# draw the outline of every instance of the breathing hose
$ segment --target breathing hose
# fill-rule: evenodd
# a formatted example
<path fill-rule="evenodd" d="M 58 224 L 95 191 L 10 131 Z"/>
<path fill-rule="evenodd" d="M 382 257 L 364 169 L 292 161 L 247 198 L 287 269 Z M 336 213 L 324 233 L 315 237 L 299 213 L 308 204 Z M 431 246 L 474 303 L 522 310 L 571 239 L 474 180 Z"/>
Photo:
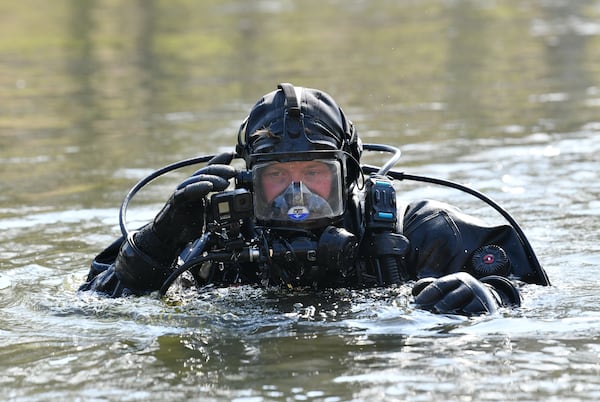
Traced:
<path fill-rule="evenodd" d="M 122 235 L 127 238 L 129 234 L 126 223 L 126 215 L 128 206 L 131 200 L 137 193 L 143 187 L 153 180 L 171 171 L 192 165 L 207 162 L 212 159 L 215 155 L 209 155 L 207 156 L 200 156 L 176 162 L 166 166 L 153 172 L 149 175 L 145 177 L 135 184 L 126 195 L 121 206 L 119 216 L 119 223 Z"/>

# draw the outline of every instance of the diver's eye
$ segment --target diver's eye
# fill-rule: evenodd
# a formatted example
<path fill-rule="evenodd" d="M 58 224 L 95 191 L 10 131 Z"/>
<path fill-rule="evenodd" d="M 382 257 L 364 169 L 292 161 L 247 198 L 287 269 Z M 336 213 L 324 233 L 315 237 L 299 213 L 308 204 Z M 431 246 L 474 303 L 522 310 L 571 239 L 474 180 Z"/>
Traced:
<path fill-rule="evenodd" d="M 276 182 L 280 182 L 285 181 L 289 179 L 289 174 L 286 172 L 280 169 L 268 169 L 268 170 L 264 172 L 262 176 L 264 180 Z"/>

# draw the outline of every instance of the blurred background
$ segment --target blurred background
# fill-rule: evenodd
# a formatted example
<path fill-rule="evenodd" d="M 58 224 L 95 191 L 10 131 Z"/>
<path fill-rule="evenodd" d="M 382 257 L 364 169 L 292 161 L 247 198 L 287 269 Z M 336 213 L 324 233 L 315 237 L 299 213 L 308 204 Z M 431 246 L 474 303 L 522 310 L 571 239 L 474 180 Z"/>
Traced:
<path fill-rule="evenodd" d="M 50 2 L 0 0 L 0 382 L 8 400 L 319 400 L 326 401 L 367 400 L 599 400 L 600 319 L 598 288 L 600 197 L 598 166 L 600 147 L 600 2 L 595 0 L 319 0 L 230 0 L 174 1 L 55 0 Z M 93 257 L 119 235 L 118 209 L 129 188 L 151 171 L 181 159 L 233 149 L 239 125 L 257 99 L 283 81 L 330 92 L 354 123 L 364 142 L 392 144 L 404 151 L 397 169 L 466 183 L 498 200 L 522 224 L 554 286 L 549 288 L 528 287 L 523 308 L 476 320 L 434 316 L 411 308 L 407 288 L 283 298 L 257 289 L 230 289 L 168 301 L 151 298 L 111 300 L 76 293 Z M 503 222 L 491 209 L 464 194 L 420 184 L 397 183 L 399 198 L 408 201 L 424 197 L 443 199 L 491 222 Z M 178 172 L 143 190 L 132 207 L 131 220 L 140 223 L 154 216 L 185 172 Z M 383 164 L 387 155 L 367 154 L 365 162 Z"/>

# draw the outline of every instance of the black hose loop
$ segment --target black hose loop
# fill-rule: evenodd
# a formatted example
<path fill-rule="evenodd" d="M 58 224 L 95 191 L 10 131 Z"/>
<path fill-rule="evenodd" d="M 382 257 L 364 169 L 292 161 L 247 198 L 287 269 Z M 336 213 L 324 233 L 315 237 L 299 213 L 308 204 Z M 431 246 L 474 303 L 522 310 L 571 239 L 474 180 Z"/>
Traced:
<path fill-rule="evenodd" d="M 131 200 L 139 190 L 153 180 L 169 172 L 188 166 L 201 163 L 205 163 L 211 160 L 216 155 L 209 155 L 207 156 L 200 156 L 176 162 L 168 165 L 153 172 L 142 179 L 132 187 L 125 197 L 121 205 L 119 215 L 119 223 L 121 232 L 126 239 L 129 235 L 129 231 L 126 224 L 126 215 L 128 206 Z"/>

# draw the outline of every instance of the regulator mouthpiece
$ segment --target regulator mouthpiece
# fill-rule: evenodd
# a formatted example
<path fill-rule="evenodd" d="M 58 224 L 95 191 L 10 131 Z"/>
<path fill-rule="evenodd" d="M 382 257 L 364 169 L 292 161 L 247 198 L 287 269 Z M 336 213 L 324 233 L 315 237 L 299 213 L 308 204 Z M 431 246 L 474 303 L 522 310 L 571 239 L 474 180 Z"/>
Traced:
<path fill-rule="evenodd" d="M 301 182 L 292 182 L 283 193 L 278 196 L 273 200 L 272 207 L 274 212 L 272 216 L 278 220 L 287 216 L 290 220 L 298 222 L 304 221 L 312 216 L 329 216 L 333 215 L 333 210 L 327 201 L 320 196 L 314 193 L 306 186 Z"/>

